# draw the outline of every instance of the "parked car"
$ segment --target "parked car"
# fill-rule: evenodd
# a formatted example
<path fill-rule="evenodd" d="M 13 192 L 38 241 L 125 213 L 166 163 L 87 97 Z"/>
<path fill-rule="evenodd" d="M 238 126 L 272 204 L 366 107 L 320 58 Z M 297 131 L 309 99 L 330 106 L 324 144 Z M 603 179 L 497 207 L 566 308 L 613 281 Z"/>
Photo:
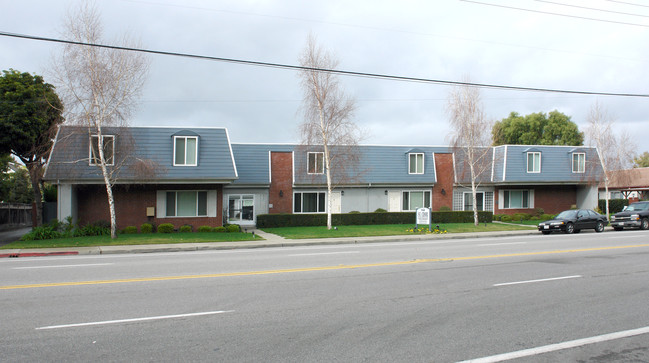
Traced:
<path fill-rule="evenodd" d="M 593 229 L 597 232 L 602 232 L 607 224 L 608 226 L 608 221 L 606 217 L 592 210 L 584 209 L 580 209 L 578 210 L 567 210 L 560 213 L 553 219 L 539 223 L 538 230 L 545 234 L 549 234 L 555 231 L 561 231 L 568 234 L 574 233 L 578 233 L 583 229 Z"/>
<path fill-rule="evenodd" d="M 611 226 L 617 231 L 623 230 L 624 228 L 629 227 L 639 228 L 643 230 L 649 229 L 649 201 L 639 202 L 633 203 L 628 206 L 622 211 L 611 216 Z"/>

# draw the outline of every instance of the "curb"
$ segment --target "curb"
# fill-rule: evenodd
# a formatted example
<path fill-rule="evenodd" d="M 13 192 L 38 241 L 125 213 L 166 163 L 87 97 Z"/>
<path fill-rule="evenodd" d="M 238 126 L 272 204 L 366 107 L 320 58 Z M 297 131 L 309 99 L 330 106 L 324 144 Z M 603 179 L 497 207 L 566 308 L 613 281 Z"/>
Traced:
<path fill-rule="evenodd" d="M 56 249 L 52 248 L 42 252 L 37 249 L 24 249 L 8 250 L 8 253 L 0 254 L 0 258 L 35 257 L 72 255 L 98 255 L 121 254 L 152 253 L 179 252 L 264 248 L 331 245 L 402 242 L 409 242 L 441 240 L 452 240 L 474 238 L 493 238 L 515 236 L 538 235 L 538 230 L 522 231 L 465 233 L 436 235 L 396 236 L 349 237 L 314 239 L 292 240 L 275 237 L 260 241 L 222 242 L 215 242 L 149 245 L 129 245 L 86 247 L 77 249 L 63 248 Z"/>

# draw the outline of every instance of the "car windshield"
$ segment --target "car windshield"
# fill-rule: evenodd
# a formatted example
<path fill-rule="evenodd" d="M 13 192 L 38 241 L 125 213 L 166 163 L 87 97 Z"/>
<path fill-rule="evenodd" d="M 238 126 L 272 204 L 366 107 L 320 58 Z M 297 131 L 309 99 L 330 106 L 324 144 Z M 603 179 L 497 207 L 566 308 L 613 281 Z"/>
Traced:
<path fill-rule="evenodd" d="M 557 219 L 574 219 L 576 216 L 577 210 L 567 210 L 569 211 L 564 211 L 557 215 L 556 218 Z"/>
<path fill-rule="evenodd" d="M 649 203 L 633 203 L 626 208 L 625 211 L 643 211 L 648 209 L 649 207 Z"/>

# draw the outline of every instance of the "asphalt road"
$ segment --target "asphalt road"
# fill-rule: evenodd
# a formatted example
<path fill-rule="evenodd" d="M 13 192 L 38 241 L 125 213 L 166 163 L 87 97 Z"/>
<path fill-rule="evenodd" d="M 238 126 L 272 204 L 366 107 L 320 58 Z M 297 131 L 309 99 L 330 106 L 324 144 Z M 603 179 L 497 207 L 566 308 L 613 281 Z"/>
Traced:
<path fill-rule="evenodd" d="M 649 361 L 649 231 L 628 231 L 582 234 L 414 242 L 129 255 L 24 258 L 0 260 L 0 362 L 51 361 L 216 361 L 271 362 L 356 361 L 451 362 L 490 357 L 488 361 L 517 356 L 524 362 L 582 361 L 586 362 Z"/>

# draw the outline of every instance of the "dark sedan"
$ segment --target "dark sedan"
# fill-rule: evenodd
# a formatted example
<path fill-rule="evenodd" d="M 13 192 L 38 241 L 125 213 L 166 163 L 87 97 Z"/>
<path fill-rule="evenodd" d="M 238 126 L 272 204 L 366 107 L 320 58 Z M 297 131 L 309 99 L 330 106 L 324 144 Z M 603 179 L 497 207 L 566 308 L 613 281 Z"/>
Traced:
<path fill-rule="evenodd" d="M 538 225 L 538 230 L 545 234 L 549 234 L 555 231 L 561 231 L 568 234 L 574 233 L 578 233 L 583 229 L 593 229 L 597 232 L 602 232 L 607 224 L 608 226 L 608 221 L 605 216 L 591 210 L 583 209 L 577 210 L 567 210 L 560 213 L 553 219 L 548 221 L 543 222 Z"/>

